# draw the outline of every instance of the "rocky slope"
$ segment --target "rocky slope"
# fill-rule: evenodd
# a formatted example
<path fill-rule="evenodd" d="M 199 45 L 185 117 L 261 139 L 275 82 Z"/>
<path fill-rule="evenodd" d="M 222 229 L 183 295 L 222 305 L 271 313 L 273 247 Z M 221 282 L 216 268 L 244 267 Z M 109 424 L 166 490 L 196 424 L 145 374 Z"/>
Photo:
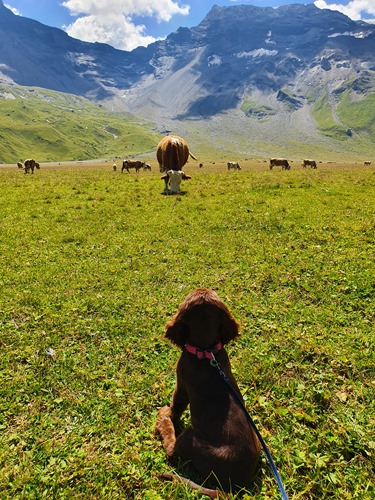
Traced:
<path fill-rule="evenodd" d="M 274 9 L 249 6 L 213 7 L 200 24 L 192 29 L 181 28 L 162 41 L 127 52 L 117 50 L 107 45 L 86 43 L 71 38 L 61 30 L 50 28 L 32 20 L 15 16 L 0 2 L 0 82 L 42 87 L 85 96 L 117 112 L 126 111 L 155 123 L 159 132 L 172 131 L 190 135 L 194 141 L 209 141 L 224 149 L 230 147 L 242 154 L 278 154 L 291 150 L 298 155 L 320 146 L 324 151 L 358 151 L 369 146 L 374 137 L 373 120 L 368 117 L 368 130 L 358 130 L 340 111 L 344 95 L 347 102 L 372 102 L 375 86 L 375 26 L 361 22 L 355 22 L 337 11 L 321 10 L 312 5 L 295 4 Z M 327 133 L 326 119 L 338 127 L 336 136 Z M 328 116 L 317 112 L 317 104 L 328 104 Z"/>

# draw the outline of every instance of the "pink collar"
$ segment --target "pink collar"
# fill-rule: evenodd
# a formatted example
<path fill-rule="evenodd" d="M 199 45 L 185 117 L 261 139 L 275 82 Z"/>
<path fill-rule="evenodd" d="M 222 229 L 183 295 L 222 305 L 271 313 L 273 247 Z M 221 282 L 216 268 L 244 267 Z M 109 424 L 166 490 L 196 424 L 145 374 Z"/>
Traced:
<path fill-rule="evenodd" d="M 215 345 L 210 348 L 206 350 L 199 349 L 198 347 L 187 344 L 185 345 L 185 349 L 190 353 L 198 357 L 198 359 L 213 359 L 213 354 L 215 354 L 223 348 L 222 344 L 219 339 Z"/>

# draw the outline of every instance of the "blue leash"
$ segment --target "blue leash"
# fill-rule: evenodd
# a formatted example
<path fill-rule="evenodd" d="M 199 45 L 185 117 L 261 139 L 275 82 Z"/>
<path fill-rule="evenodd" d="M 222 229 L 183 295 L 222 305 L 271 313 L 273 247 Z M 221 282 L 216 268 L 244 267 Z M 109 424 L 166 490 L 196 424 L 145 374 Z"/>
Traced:
<path fill-rule="evenodd" d="M 211 352 L 212 357 L 210 361 L 211 366 L 217 368 L 221 377 L 226 383 L 232 394 L 245 413 L 247 419 L 254 431 L 260 442 L 269 462 L 272 471 L 277 483 L 283 500 L 288 500 L 288 497 L 282 482 L 281 478 L 267 446 L 258 429 L 257 428 L 255 423 L 248 412 L 242 400 L 232 386 L 229 381 L 222 369 L 220 365 L 217 361 L 213 353 Z"/>

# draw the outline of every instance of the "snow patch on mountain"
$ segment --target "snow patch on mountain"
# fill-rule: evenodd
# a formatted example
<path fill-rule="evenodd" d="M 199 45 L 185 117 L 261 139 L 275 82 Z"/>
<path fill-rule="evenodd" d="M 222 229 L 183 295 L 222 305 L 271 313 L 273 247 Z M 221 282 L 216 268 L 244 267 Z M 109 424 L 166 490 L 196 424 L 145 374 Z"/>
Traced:
<path fill-rule="evenodd" d="M 278 54 L 278 50 L 270 50 L 262 48 L 261 48 L 246 52 L 242 52 L 235 54 L 235 57 L 240 58 L 238 59 L 245 58 L 255 58 L 265 56 L 274 56 Z"/>

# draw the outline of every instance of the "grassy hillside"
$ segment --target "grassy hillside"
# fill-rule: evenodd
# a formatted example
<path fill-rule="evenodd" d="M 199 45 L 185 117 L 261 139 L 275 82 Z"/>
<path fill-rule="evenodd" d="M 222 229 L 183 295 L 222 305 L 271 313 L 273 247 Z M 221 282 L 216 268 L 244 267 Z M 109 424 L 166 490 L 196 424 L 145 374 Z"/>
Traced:
<path fill-rule="evenodd" d="M 313 156 L 325 160 L 341 161 L 346 160 L 359 161 L 375 158 L 375 119 L 374 108 L 375 94 L 370 94 L 361 100 L 352 100 L 348 91 L 343 91 L 337 109 L 333 110 L 327 96 L 320 97 L 311 108 L 307 106 L 294 112 L 287 110 L 280 112 L 268 105 L 266 97 L 260 102 L 248 96 L 241 105 L 241 114 L 229 111 L 210 120 L 179 121 L 169 120 L 161 115 L 155 128 L 167 128 L 187 138 L 195 154 L 213 158 L 219 155 L 235 158 L 239 156 L 265 158 L 272 156 L 283 156 L 296 159 Z M 123 157 L 141 153 L 154 153 L 160 134 L 151 129 L 152 124 L 125 113 L 112 113 L 105 106 L 96 105 L 81 97 L 36 88 L 8 87 L 0 87 L 0 163 L 12 163 L 32 157 L 41 162 Z"/>
<path fill-rule="evenodd" d="M 320 164 L 317 170 L 270 171 L 264 163 L 244 163 L 242 172 L 227 172 L 223 162 L 200 169 L 194 161 L 186 169 L 193 179 L 183 183 L 184 195 L 163 197 L 159 171 L 123 174 L 101 166 L 44 167 L 34 175 L 26 175 L 12 167 L 0 167 L 0 468 L 0 497 L 6 499 L 64 499 L 197 500 L 202 496 L 179 483 L 162 482 L 157 475 L 170 469 L 161 445 L 153 431 L 158 408 L 170 401 L 175 381 L 175 364 L 180 351 L 164 339 L 164 326 L 190 289 L 201 286 L 215 288 L 241 324 L 241 337 L 227 347 L 232 366 L 247 407 L 269 447 L 291 499 L 369 500 L 374 498 L 375 426 L 374 249 L 375 175 L 373 166 Z M 280 496 L 264 453 L 254 490 L 236 499 L 276 499 Z"/>
<path fill-rule="evenodd" d="M 350 124 L 351 129 L 355 132 L 365 134 L 375 142 L 375 93 L 371 93 L 359 100 L 353 100 L 350 96 L 350 92 L 344 92 L 338 106 L 337 112 L 341 120 L 346 123 Z"/>
<path fill-rule="evenodd" d="M 71 160 L 82 160 L 95 158 L 125 156 L 154 149 L 160 135 L 152 132 L 145 126 L 128 115 L 117 115 L 109 112 L 104 108 L 93 104 L 81 97 L 35 88 L 8 87 L 0 89 L 0 118 L 1 122 L 0 133 L 0 163 L 14 163 L 29 157 L 33 157 L 41 162 Z"/>
<path fill-rule="evenodd" d="M 347 131 L 349 127 L 346 127 L 335 119 L 332 112 L 332 108 L 327 99 L 327 95 L 322 95 L 317 101 L 314 105 L 312 109 L 312 114 L 316 122 L 317 126 L 321 133 L 331 138 L 336 140 L 343 141 L 348 139 Z"/>
<path fill-rule="evenodd" d="M 327 95 L 321 96 L 313 106 L 313 116 L 316 121 L 318 129 L 325 135 L 334 139 L 343 141 L 354 135 L 363 139 L 368 139 L 375 143 L 375 93 L 370 93 L 365 96 L 353 98 L 351 93 L 348 89 L 340 95 L 336 110 L 334 110 L 328 100 Z"/>

